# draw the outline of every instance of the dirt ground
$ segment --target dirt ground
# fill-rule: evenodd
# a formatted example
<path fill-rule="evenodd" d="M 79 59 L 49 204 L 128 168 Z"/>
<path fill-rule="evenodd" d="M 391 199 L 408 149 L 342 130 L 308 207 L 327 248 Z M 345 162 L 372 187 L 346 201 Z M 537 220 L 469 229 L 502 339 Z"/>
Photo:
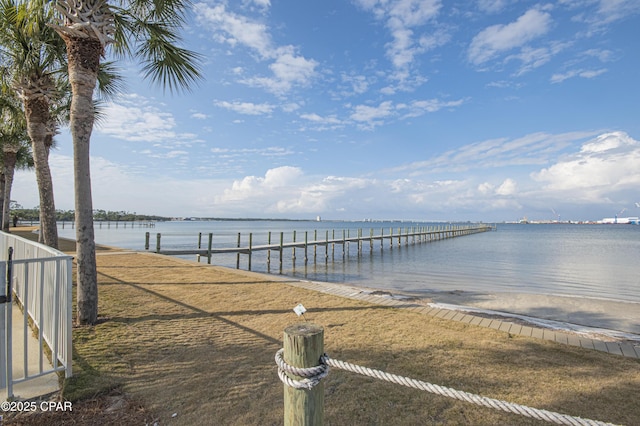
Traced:
<path fill-rule="evenodd" d="M 592 419 L 629 425 L 640 419 L 640 403 L 636 400 L 640 385 L 640 361 L 486 329 L 452 321 L 305 290 L 272 277 L 200 264 L 153 254 L 100 250 L 98 254 L 100 322 L 95 326 L 74 328 L 74 377 L 66 382 L 61 398 L 73 401 L 74 412 L 59 415 L 20 417 L 5 420 L 6 424 L 88 425 L 109 424 L 206 425 L 270 425 L 283 424 L 283 385 L 277 377 L 274 354 L 282 345 L 283 329 L 299 320 L 292 308 L 302 302 L 308 310 L 306 319 L 325 327 L 325 351 L 333 358 L 493 398 Z M 465 424 L 480 425 L 512 424 L 537 425 L 544 423 L 333 369 L 325 381 L 325 424 L 332 425 Z"/>

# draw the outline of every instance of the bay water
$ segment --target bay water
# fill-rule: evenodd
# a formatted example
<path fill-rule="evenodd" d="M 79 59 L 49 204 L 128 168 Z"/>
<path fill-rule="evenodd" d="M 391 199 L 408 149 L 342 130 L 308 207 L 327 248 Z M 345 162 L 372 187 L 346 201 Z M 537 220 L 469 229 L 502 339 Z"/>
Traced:
<path fill-rule="evenodd" d="M 496 224 L 498 230 L 427 243 L 405 245 L 405 240 L 389 249 L 389 240 L 384 241 L 384 249 L 380 249 L 380 241 L 375 241 L 372 251 L 366 241 L 360 256 L 355 243 L 348 246 L 344 258 L 341 246 L 309 248 L 305 264 L 303 249 L 296 249 L 295 261 L 291 249 L 284 249 L 282 274 L 300 279 L 342 283 L 376 289 L 393 290 L 426 295 L 438 292 L 517 293 L 579 297 L 640 303 L 640 226 L 626 225 L 527 224 Z M 269 231 L 272 243 L 278 243 L 281 231 L 285 242 L 293 241 L 293 231 L 298 242 L 309 239 L 341 238 L 342 232 L 355 237 L 360 229 L 364 236 L 395 233 L 418 227 L 445 227 L 441 224 L 408 222 L 378 222 L 225 220 L 221 221 L 180 221 L 156 222 L 153 228 L 121 223 L 95 223 L 96 243 L 145 251 L 145 234 L 149 232 L 150 252 L 155 249 L 158 232 L 161 236 L 161 249 L 193 249 L 197 247 L 200 233 L 202 248 L 208 246 L 208 234 L 213 233 L 213 247 L 235 247 L 240 232 L 241 246 L 246 247 L 251 232 L 253 246 L 267 243 Z M 271 251 L 269 268 L 266 251 L 252 253 L 252 271 L 279 274 L 279 252 Z M 212 264 L 236 268 L 237 255 L 213 255 Z M 75 239 L 75 231 L 70 224 L 59 225 L 59 237 Z M 247 269 L 248 257 L 240 254 L 240 269 Z M 195 261 L 195 255 L 181 256 Z"/>

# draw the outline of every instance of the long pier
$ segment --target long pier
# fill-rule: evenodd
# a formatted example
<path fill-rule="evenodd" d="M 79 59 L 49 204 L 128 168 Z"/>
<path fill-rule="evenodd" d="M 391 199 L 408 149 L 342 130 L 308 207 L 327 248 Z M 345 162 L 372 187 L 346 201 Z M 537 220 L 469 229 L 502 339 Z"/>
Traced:
<path fill-rule="evenodd" d="M 293 263 L 296 259 L 296 249 L 302 250 L 305 265 L 309 260 L 309 250 L 313 251 L 312 255 L 315 263 L 318 256 L 318 247 L 324 247 L 324 261 L 328 262 L 330 249 L 334 259 L 336 246 L 341 247 L 343 259 L 349 249 L 349 244 L 353 243 L 357 245 L 358 256 L 362 254 L 364 245 L 369 245 L 369 251 L 373 252 L 375 242 L 379 242 L 380 250 L 385 249 L 385 244 L 390 249 L 403 245 L 418 244 L 495 230 L 494 226 L 487 224 L 476 224 L 472 225 L 447 225 L 423 227 L 399 228 L 395 234 L 392 227 L 387 234 L 382 228 L 379 234 L 374 235 L 374 230 L 370 229 L 368 235 L 364 234 L 362 229 L 358 229 L 355 236 L 350 235 L 352 230 L 342 230 L 340 235 L 336 236 L 336 230 L 326 230 L 324 237 L 318 238 L 318 232 L 314 230 L 312 239 L 306 230 L 302 240 L 298 240 L 298 235 L 296 231 L 292 231 L 292 241 L 284 241 L 284 232 L 279 232 L 278 242 L 272 242 L 272 232 L 268 232 L 267 244 L 253 245 L 253 233 L 249 233 L 248 245 L 241 247 L 241 233 L 237 233 L 237 243 L 235 247 L 213 247 L 213 233 L 208 233 L 208 243 L 206 248 L 202 248 L 202 233 L 198 237 L 198 247 L 193 249 L 161 249 L 161 233 L 156 233 L 156 240 L 155 253 L 167 255 L 196 255 L 199 262 L 201 257 L 207 257 L 207 263 L 211 264 L 212 256 L 218 254 L 236 254 L 236 268 L 240 270 L 240 255 L 248 255 L 248 271 L 252 266 L 252 253 L 260 251 L 267 251 L 267 265 L 270 270 L 271 262 L 271 251 L 279 253 L 279 272 L 283 271 L 283 254 L 286 249 L 291 249 Z M 150 250 L 150 233 L 146 232 L 145 250 Z"/>

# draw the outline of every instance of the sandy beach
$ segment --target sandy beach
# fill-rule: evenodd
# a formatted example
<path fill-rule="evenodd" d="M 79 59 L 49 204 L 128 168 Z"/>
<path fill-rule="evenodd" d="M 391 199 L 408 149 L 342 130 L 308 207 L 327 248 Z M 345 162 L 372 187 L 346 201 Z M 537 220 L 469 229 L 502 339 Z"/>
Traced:
<path fill-rule="evenodd" d="M 612 337 L 618 336 L 634 340 L 640 341 L 640 303 L 579 297 L 516 293 L 475 294 L 468 292 L 440 292 L 428 295 L 433 302 L 454 309 L 460 309 L 479 312 L 492 311 L 515 315 L 538 325 L 590 333 L 606 334 Z"/>

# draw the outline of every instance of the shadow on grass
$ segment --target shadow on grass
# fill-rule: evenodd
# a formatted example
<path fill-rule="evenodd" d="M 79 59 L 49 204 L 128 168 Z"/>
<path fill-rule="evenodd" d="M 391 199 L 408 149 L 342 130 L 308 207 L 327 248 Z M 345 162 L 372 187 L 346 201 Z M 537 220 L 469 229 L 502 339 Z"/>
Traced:
<path fill-rule="evenodd" d="M 109 365 L 101 365 L 102 369 L 97 368 L 78 353 L 74 346 L 73 353 L 73 377 L 64 379 L 62 386 L 61 392 L 65 400 L 74 401 L 83 400 L 106 394 L 121 387 L 123 383 L 121 379 L 107 373 L 109 370 Z"/>
<path fill-rule="evenodd" d="M 167 315 L 157 314 L 132 318 L 114 317 L 110 320 L 116 322 L 133 323 L 151 320 L 169 320 L 182 319 L 213 318 L 238 328 L 243 331 L 253 333 L 257 336 L 273 343 L 280 342 L 268 336 L 246 327 L 237 322 L 232 321 L 224 317 L 231 316 L 260 315 L 271 314 L 287 314 L 292 312 L 292 309 L 280 310 L 243 310 L 219 312 L 210 312 L 188 304 L 141 286 L 147 284 L 131 283 L 103 273 L 99 274 L 107 278 L 120 285 L 125 285 L 194 312 L 191 314 L 171 314 Z M 308 311 L 308 314 L 324 312 L 355 311 L 386 310 L 394 309 L 392 308 L 383 306 L 369 305 L 371 306 L 352 307 L 318 308 Z"/>
<path fill-rule="evenodd" d="M 112 318 L 94 329 L 105 337 L 92 346 L 92 340 L 82 341 L 83 333 L 75 337 L 87 356 L 75 362 L 88 364 L 86 370 L 108 378 L 113 374 L 113 383 L 122 383 L 127 391 L 144 398 L 146 406 L 156 414 L 161 424 L 283 424 L 283 386 L 277 377 L 273 356 L 283 343 L 278 337 L 295 316 L 288 309 L 251 309 L 260 306 L 257 296 L 273 297 L 270 286 L 255 292 L 228 293 L 244 304 L 230 305 L 218 311 L 195 306 L 206 301 L 201 285 L 194 289 L 189 303 L 147 288 L 145 284 L 128 282 L 110 275 L 100 274 L 122 289 L 109 286 L 109 308 L 104 311 Z M 630 424 L 640 417 L 640 405 L 635 401 L 640 382 L 639 361 L 509 334 L 414 313 L 313 293 L 320 308 L 312 310 L 315 322 L 325 325 L 325 349 L 332 358 L 476 394 L 586 418 Z M 356 375 L 333 368 L 325 382 L 325 417 L 327 423 L 360 425 L 379 424 L 461 424 L 490 425 L 501 424 L 540 425 L 544 423 Z M 121 360 L 112 373 L 109 369 L 109 360 Z M 275 307 L 288 302 L 283 290 Z M 152 307 L 144 306 L 152 298 L 161 302 Z M 93 360 L 94 353 L 103 359 Z M 291 287 L 291 291 L 307 291 Z M 138 319 L 128 313 L 141 315 Z"/>

